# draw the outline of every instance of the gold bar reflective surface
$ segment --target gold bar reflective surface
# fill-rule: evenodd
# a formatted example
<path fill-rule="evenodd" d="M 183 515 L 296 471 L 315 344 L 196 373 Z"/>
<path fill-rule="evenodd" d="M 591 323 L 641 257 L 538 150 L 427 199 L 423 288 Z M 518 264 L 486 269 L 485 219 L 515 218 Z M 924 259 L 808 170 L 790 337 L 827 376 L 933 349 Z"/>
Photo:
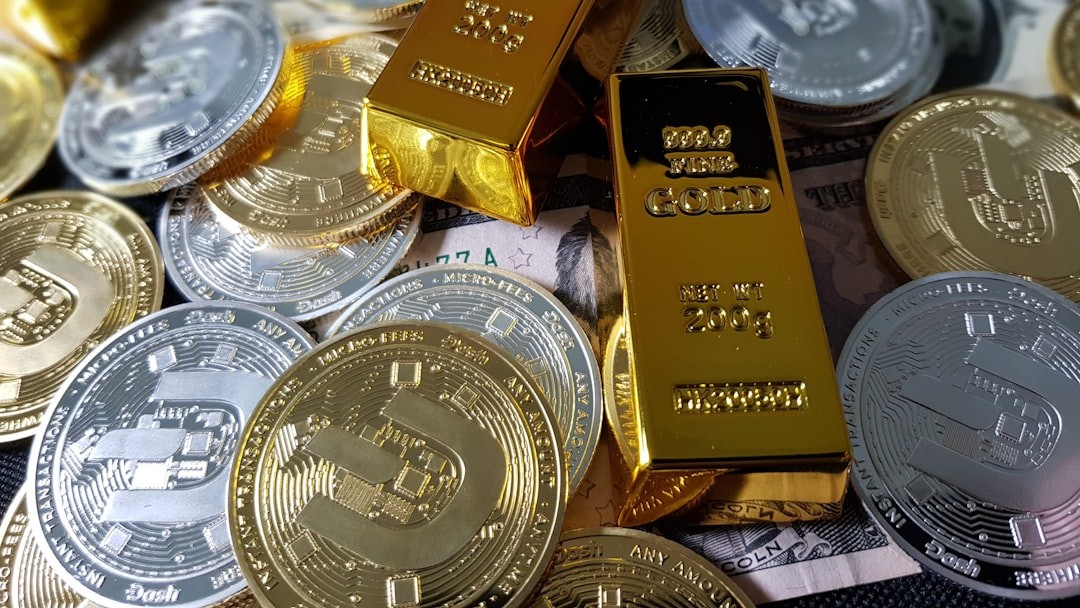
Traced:
<path fill-rule="evenodd" d="M 522 225 L 533 224 L 537 214 L 534 190 L 557 171 L 559 159 L 546 154 L 543 145 L 565 120 L 576 120 L 585 110 L 565 86 L 553 87 L 561 64 L 585 18 L 593 0 L 556 0 L 540 3 L 517 0 L 490 3 L 473 0 L 426 2 L 366 100 L 366 123 L 374 155 L 386 155 L 394 171 L 386 177 L 407 188 Z"/>
<path fill-rule="evenodd" d="M 609 85 L 612 156 L 621 245 L 631 390 L 623 392 L 636 413 L 636 450 L 619 450 L 637 455 L 625 472 L 626 495 L 620 519 L 623 525 L 638 525 L 678 511 L 700 523 L 715 523 L 749 507 L 795 514 L 787 518 L 811 519 L 836 515 L 845 491 L 850 454 L 833 367 L 783 152 L 773 100 L 763 70 L 711 70 L 613 75 Z M 685 511 L 696 506 L 697 517 Z"/>

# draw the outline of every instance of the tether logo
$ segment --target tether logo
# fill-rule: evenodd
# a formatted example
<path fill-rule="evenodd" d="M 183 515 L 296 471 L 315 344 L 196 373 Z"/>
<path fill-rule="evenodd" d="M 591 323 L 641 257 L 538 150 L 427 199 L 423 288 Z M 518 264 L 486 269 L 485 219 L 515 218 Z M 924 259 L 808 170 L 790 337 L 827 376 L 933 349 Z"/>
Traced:
<path fill-rule="evenodd" d="M 332 496 L 317 494 L 302 509 L 296 521 L 307 529 L 375 563 L 391 568 L 416 569 L 436 565 L 451 557 L 479 532 L 500 497 L 506 476 L 506 463 L 502 448 L 483 428 L 442 406 L 408 390 L 400 390 L 382 411 L 386 424 L 379 429 L 369 424 L 358 436 L 333 426 L 320 429 L 303 449 L 338 466 Z M 379 517 L 368 517 L 377 510 Z"/>
<path fill-rule="evenodd" d="M 965 361 L 977 370 L 965 390 L 929 376 L 917 375 L 907 380 L 901 390 L 901 396 L 944 417 L 941 433 L 935 438 L 921 438 L 907 458 L 908 464 L 971 495 L 1009 509 L 1031 512 L 1039 512 L 1058 507 L 1075 497 L 1075 485 L 1066 483 L 1080 455 L 1075 402 L 1080 389 L 1077 383 L 1027 355 L 1007 349 L 984 338 L 980 338 Z M 1073 419 L 1063 421 L 1061 413 L 1073 413 Z"/>
<path fill-rule="evenodd" d="M 228 472 L 232 463 L 234 442 L 258 400 L 271 384 L 270 379 L 251 371 L 169 371 L 162 374 L 151 399 L 164 402 L 155 412 L 139 416 L 136 428 L 114 429 L 100 437 L 90 454 L 88 461 L 116 461 L 126 474 L 127 487 L 109 494 L 100 521 L 162 524 L 195 522 L 219 516 L 225 511 L 228 486 Z"/>
<path fill-rule="evenodd" d="M 74 253 L 53 245 L 44 245 L 0 277 L 0 321 L 7 321 L 0 325 L 0 357 L 3 373 L 20 376 L 41 372 L 59 363 L 90 337 L 104 319 L 114 298 L 113 288 L 109 278 L 98 269 L 86 263 Z"/>
<path fill-rule="evenodd" d="M 1080 255 L 1074 243 L 1065 236 L 1080 230 L 1080 203 L 1074 181 L 1076 173 L 1071 167 L 1067 172 L 1049 169 L 1025 170 L 1013 164 L 1014 149 L 1009 140 L 1020 140 L 1022 135 L 1001 125 L 984 125 L 970 133 L 978 148 L 978 158 L 974 160 L 947 152 L 931 153 L 931 165 L 945 217 L 954 234 L 967 250 L 997 270 L 1025 276 L 1064 276 L 1080 271 Z"/>

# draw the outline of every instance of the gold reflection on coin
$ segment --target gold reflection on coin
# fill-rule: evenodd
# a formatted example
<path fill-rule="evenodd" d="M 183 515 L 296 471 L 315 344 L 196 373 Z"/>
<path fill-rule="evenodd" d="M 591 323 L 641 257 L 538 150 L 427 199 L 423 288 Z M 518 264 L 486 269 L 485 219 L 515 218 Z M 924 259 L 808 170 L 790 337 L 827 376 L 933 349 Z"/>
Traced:
<path fill-rule="evenodd" d="M 752 602 L 735 584 L 714 565 L 685 547 L 662 537 L 637 530 L 618 528 L 595 528 L 568 532 L 562 536 L 547 577 L 530 604 L 534 608 L 575 608 L 587 606 L 607 607 L 640 606 L 672 608 L 753 608 Z"/>
<path fill-rule="evenodd" d="M 565 509 L 568 480 L 551 408 L 521 363 L 466 332 L 437 323 L 384 324 L 348 334 L 322 344 L 287 371 L 264 396 L 241 440 L 230 489 L 229 526 L 242 568 L 258 599 L 267 607 L 370 605 L 387 606 L 519 606 L 539 579 L 556 544 Z"/>
<path fill-rule="evenodd" d="M 25 196 L 0 205 L 0 441 L 10 441 L 32 436 L 51 397 L 79 361 L 109 334 L 160 308 L 163 291 L 163 259 L 151 232 L 135 213 L 111 199 L 88 192 L 58 191 Z"/>
<path fill-rule="evenodd" d="M 3 548 L 0 552 L 0 602 L 0 608 L 87 608 L 92 605 L 86 602 L 58 577 L 45 559 L 36 539 L 31 533 L 25 500 L 25 485 L 14 497 L 0 527 Z"/>
<path fill-rule="evenodd" d="M 1070 96 L 1074 104 L 1080 107 L 1080 4 L 1074 4 L 1069 6 L 1059 19 L 1052 41 L 1051 47 L 1050 70 L 1051 76 L 1059 90 Z"/>
<path fill-rule="evenodd" d="M 393 176 L 391 167 L 376 150 L 370 155 L 375 169 L 364 173 L 359 166 L 367 143 L 361 130 L 362 101 L 396 47 L 394 39 L 375 35 L 354 36 L 328 46 L 307 47 L 298 54 L 293 77 L 303 96 L 291 127 L 279 137 L 270 155 L 246 167 L 243 171 L 205 188 L 207 198 L 223 214 L 267 239 L 288 244 L 305 245 L 332 242 L 393 223 L 412 207 L 406 203 L 411 194 L 383 178 Z"/>
<path fill-rule="evenodd" d="M 21 44 L 0 40 L 0 200 L 4 199 L 34 175 L 48 156 L 56 137 L 59 116 L 63 105 L 64 93 L 59 73 L 50 61 Z"/>
<path fill-rule="evenodd" d="M 1080 303 L 1080 252 L 1074 240 L 1080 229 L 1080 124 L 1063 112 L 1019 95 L 987 91 L 963 91 L 927 99 L 890 122 L 869 156 L 867 180 L 870 213 L 877 232 L 898 264 L 913 278 L 950 270 L 990 270 L 1009 273 L 1039 282 Z"/>

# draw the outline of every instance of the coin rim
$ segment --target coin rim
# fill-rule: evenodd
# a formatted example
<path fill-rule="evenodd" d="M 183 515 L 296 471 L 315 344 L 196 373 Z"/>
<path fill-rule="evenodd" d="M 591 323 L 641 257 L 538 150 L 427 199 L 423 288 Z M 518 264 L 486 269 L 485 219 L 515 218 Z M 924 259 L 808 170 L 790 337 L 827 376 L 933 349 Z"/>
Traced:
<path fill-rule="evenodd" d="M 0 39 L 0 54 L 8 54 L 23 62 L 37 77 L 37 84 L 44 102 L 39 112 L 33 117 L 39 120 L 28 128 L 29 145 L 21 150 L 16 150 L 13 158 L 5 159 L 5 164 L 14 165 L 5 170 L 10 172 L 11 180 L 6 183 L 0 183 L 0 201 L 3 201 L 15 193 L 36 175 L 45 164 L 57 139 L 62 111 L 65 104 L 65 89 L 61 75 L 54 62 L 32 48 L 20 42 L 8 39 Z"/>

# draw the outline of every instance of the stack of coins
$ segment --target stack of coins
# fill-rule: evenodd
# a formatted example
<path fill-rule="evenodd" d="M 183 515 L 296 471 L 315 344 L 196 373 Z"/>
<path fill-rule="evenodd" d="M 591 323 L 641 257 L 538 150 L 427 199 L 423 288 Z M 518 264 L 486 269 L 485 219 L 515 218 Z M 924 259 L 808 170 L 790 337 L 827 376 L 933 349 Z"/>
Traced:
<path fill-rule="evenodd" d="M 1074 423 L 1080 378 L 1080 257 L 1070 243 L 1080 232 L 1080 123 L 1062 111 L 1015 93 L 968 89 L 920 100 L 937 81 L 945 51 L 927 3 L 664 0 L 554 3 L 394 0 L 182 0 L 149 9 L 81 66 L 59 65 L 12 38 L 0 38 L 0 201 L 0 256 L 0 442 L 31 441 L 27 481 L 1 523 L 0 607 L 502 606 L 753 606 L 747 595 L 707 560 L 668 540 L 630 528 L 564 529 L 572 494 L 593 486 L 590 469 L 608 418 L 618 524 L 641 525 L 669 516 L 681 525 L 814 520 L 838 516 L 851 465 L 854 493 L 893 539 L 929 569 L 979 591 L 1026 600 L 1077 596 L 1080 492 Z M 546 184 L 563 160 L 559 137 L 596 99 L 576 94 L 565 56 L 590 47 L 589 73 L 608 83 L 610 115 L 573 133 L 608 136 L 623 251 L 624 315 L 608 337 L 602 371 L 592 344 L 603 324 L 585 322 L 544 285 L 501 268 L 452 263 L 405 271 L 398 265 L 418 237 L 427 194 L 524 225 L 536 221 Z M 834 131 L 889 118 L 867 162 L 868 223 L 912 281 L 872 306 L 852 332 L 833 375 L 777 124 L 777 114 L 797 127 Z M 18 0 L 0 21 L 41 51 L 63 58 L 85 55 L 108 1 L 52 12 L 46 0 Z M 1063 11 L 1051 55 L 1059 89 L 1078 100 L 1077 8 Z M 54 143 L 63 166 L 93 190 L 20 191 L 47 162 Z M 575 38 L 591 19 L 620 26 L 582 46 Z M 701 69 L 700 48 L 717 66 L 761 69 Z M 325 329 L 320 344 L 298 322 Z M 157 241 L 143 218 L 157 214 Z"/>

